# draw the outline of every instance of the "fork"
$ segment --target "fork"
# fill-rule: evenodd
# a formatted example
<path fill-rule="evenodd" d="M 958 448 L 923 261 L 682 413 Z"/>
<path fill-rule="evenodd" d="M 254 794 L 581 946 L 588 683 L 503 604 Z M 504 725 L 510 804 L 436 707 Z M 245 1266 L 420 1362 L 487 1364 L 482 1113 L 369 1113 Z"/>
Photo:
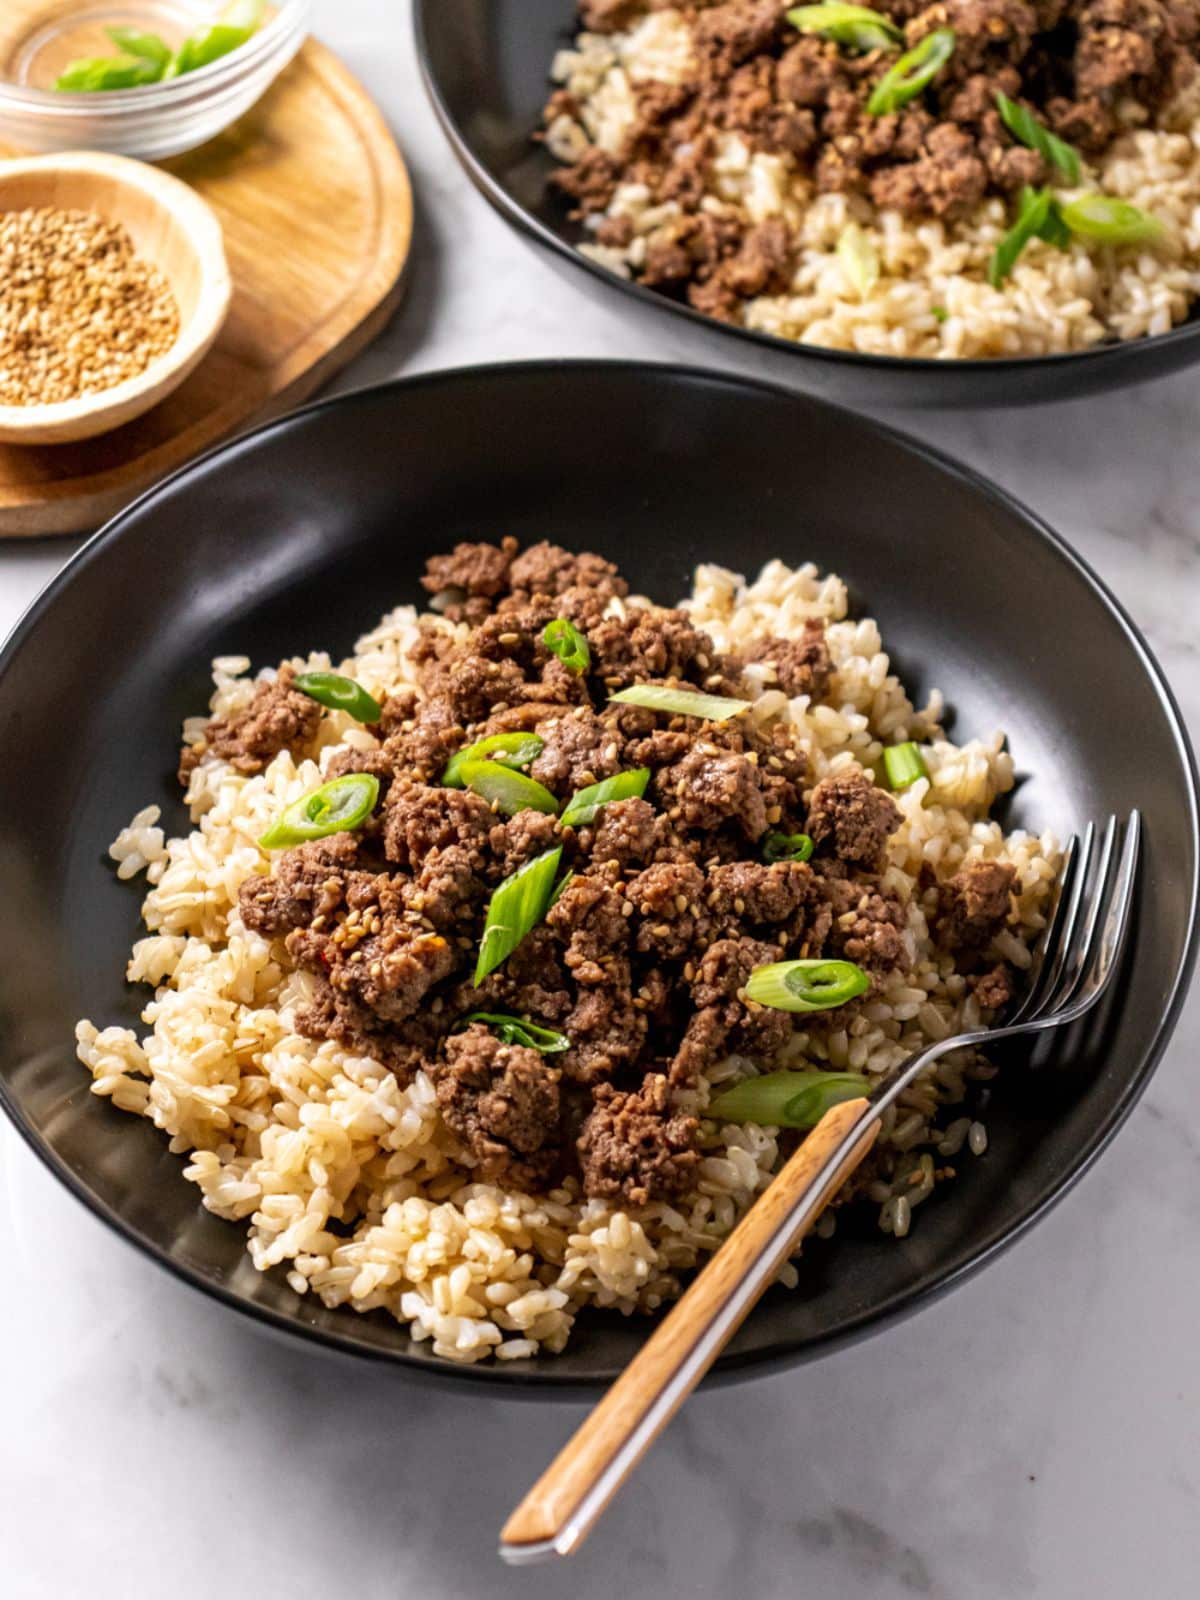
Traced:
<path fill-rule="evenodd" d="M 575 1552 L 620 1486 L 704 1374 L 829 1201 L 870 1150 L 879 1132 L 881 1116 L 929 1064 L 953 1051 L 1058 1028 L 1079 1020 L 1100 1001 L 1117 967 L 1131 913 L 1142 825 L 1135 809 L 1123 827 L 1111 816 L 1100 839 L 1093 824 L 1067 845 L 1045 931 L 1034 954 L 1023 1000 L 1001 1026 L 971 1030 L 932 1043 L 901 1062 L 869 1095 L 834 1106 L 807 1137 L 508 1519 L 501 1533 L 500 1554 L 508 1563 L 532 1563 Z"/>

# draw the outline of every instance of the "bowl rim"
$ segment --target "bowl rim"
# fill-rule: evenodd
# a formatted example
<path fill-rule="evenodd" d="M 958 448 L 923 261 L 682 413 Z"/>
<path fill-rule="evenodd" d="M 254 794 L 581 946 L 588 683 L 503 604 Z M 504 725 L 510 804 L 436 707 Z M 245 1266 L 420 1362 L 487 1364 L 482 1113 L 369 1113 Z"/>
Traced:
<path fill-rule="evenodd" d="M 786 385 L 678 362 L 547 358 L 538 360 L 457 366 L 390 380 L 311 403 L 208 450 L 145 491 L 87 540 L 25 609 L 0 645 L 0 686 L 10 663 L 69 584 L 122 537 L 126 524 L 149 509 L 160 496 L 172 496 L 189 475 L 224 457 L 232 460 L 326 412 L 369 405 L 394 392 L 413 394 L 472 381 L 519 382 L 527 375 L 550 374 L 566 382 L 615 375 L 752 392 L 844 416 L 945 474 L 1021 523 L 1062 561 L 1108 610 L 1155 693 L 1180 760 L 1187 791 L 1187 820 L 1195 861 L 1189 892 L 1186 939 L 1152 1038 L 1108 1116 L 1058 1179 L 1041 1188 L 1010 1227 L 992 1227 L 975 1250 L 932 1281 L 911 1285 L 827 1333 L 805 1340 L 783 1339 L 756 1350 L 722 1355 L 705 1382 L 745 1378 L 825 1355 L 854 1340 L 880 1332 L 963 1283 L 1019 1239 L 1075 1186 L 1110 1143 L 1141 1097 L 1174 1031 L 1200 948 L 1200 771 L 1176 697 L 1139 629 L 1103 580 L 1042 518 L 998 484 L 906 432 L 819 397 L 798 394 Z M 426 1346 L 413 1353 L 385 1348 L 358 1337 L 349 1319 L 345 1328 L 320 1328 L 240 1295 L 159 1248 L 90 1190 L 85 1181 L 43 1141 L 0 1076 L 0 1107 L 44 1166 L 118 1236 L 165 1267 L 176 1278 L 260 1325 L 318 1348 L 358 1357 L 469 1391 L 482 1388 L 498 1395 L 567 1399 L 603 1389 L 611 1378 L 550 1370 L 522 1371 L 519 1363 L 459 1364 L 434 1357 Z"/>
<path fill-rule="evenodd" d="M 61 123 L 80 118 L 112 122 L 127 114 L 174 110 L 184 98 L 203 99 L 210 90 L 215 94 L 251 75 L 291 43 L 298 30 L 307 30 L 312 0 L 271 0 L 276 12 L 240 47 L 200 68 L 169 80 L 98 93 L 44 89 L 0 78 L 0 107 L 18 108 Z"/>
<path fill-rule="evenodd" d="M 0 160 L 0 216 L 9 209 L 4 202 L 7 181 L 25 176 L 60 172 L 108 179 L 120 190 L 135 191 L 148 198 L 158 212 L 167 214 L 178 224 L 199 267 L 200 285 L 195 308 L 181 323 L 173 343 L 139 373 L 113 386 L 68 400 L 23 406 L 0 404 L 0 442 L 38 444 L 51 432 L 66 440 L 68 430 L 116 415 L 114 427 L 134 417 L 178 388 L 212 346 L 226 321 L 232 298 L 232 282 L 221 225 L 211 206 L 198 192 L 166 170 L 118 154 L 94 151 L 69 151 Z"/>
<path fill-rule="evenodd" d="M 814 359 L 834 366 L 927 374 L 936 371 L 1019 374 L 1035 369 L 1093 366 L 1126 357 L 1131 349 L 1164 349 L 1200 338 L 1200 301 L 1186 321 L 1162 333 L 1100 343 L 1084 349 L 1038 355 L 948 358 L 886 355 L 828 348 L 725 322 L 645 286 L 639 279 L 621 277 L 590 258 L 520 204 L 475 155 L 447 103 L 431 63 L 426 20 L 437 0 L 413 0 L 412 21 L 421 78 L 443 132 L 475 187 L 508 222 L 559 257 L 574 263 L 599 281 L 630 295 L 643 305 L 664 310 L 723 337 L 803 359 Z"/>

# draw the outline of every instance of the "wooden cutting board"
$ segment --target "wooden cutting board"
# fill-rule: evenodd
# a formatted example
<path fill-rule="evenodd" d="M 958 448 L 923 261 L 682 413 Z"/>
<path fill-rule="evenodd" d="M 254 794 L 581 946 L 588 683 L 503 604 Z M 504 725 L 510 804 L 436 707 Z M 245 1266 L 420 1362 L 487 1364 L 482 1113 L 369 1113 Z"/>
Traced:
<path fill-rule="evenodd" d="M 104 437 L 71 445 L 0 448 L 0 537 L 92 530 L 151 484 L 225 436 L 301 402 L 368 344 L 399 304 L 412 232 L 412 193 L 404 162 L 377 108 L 332 53 L 311 39 L 259 104 L 215 141 L 162 164 L 209 200 L 222 224 L 235 293 L 229 318 L 214 348 L 184 385 L 151 412 Z M 0 143 L 0 157 L 21 153 Z"/>

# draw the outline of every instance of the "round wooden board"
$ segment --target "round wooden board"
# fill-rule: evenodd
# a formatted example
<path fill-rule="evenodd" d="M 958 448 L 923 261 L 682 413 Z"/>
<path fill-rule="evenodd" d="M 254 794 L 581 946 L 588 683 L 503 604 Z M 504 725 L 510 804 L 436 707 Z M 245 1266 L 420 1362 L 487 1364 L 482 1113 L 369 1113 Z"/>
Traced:
<path fill-rule="evenodd" d="M 311 39 L 259 104 L 218 139 L 162 165 L 202 193 L 220 218 L 235 289 L 229 318 L 213 350 L 180 389 L 144 416 L 105 436 L 78 444 L 40 447 L 0 447 L 0 537 L 77 532 L 95 528 L 158 479 L 248 422 L 286 410 L 311 394 L 379 332 L 399 302 L 412 231 L 412 191 L 403 161 L 379 111 L 332 53 Z M 0 157 L 19 153 L 0 144 Z"/>

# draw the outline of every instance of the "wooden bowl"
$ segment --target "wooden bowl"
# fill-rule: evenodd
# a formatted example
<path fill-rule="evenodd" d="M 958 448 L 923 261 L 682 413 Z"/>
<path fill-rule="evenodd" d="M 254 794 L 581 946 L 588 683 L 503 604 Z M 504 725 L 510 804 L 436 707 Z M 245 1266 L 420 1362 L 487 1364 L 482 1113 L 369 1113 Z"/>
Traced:
<path fill-rule="evenodd" d="M 119 156 L 86 151 L 0 162 L 0 212 L 45 207 L 90 211 L 126 230 L 139 257 L 161 270 L 177 302 L 181 326 L 174 344 L 141 373 L 110 388 L 67 401 L 29 406 L 0 406 L 0 443 L 45 445 L 82 440 L 112 430 L 147 411 L 182 382 L 210 349 L 225 319 L 232 294 L 220 225 L 208 204 L 183 182 L 153 167 Z"/>

